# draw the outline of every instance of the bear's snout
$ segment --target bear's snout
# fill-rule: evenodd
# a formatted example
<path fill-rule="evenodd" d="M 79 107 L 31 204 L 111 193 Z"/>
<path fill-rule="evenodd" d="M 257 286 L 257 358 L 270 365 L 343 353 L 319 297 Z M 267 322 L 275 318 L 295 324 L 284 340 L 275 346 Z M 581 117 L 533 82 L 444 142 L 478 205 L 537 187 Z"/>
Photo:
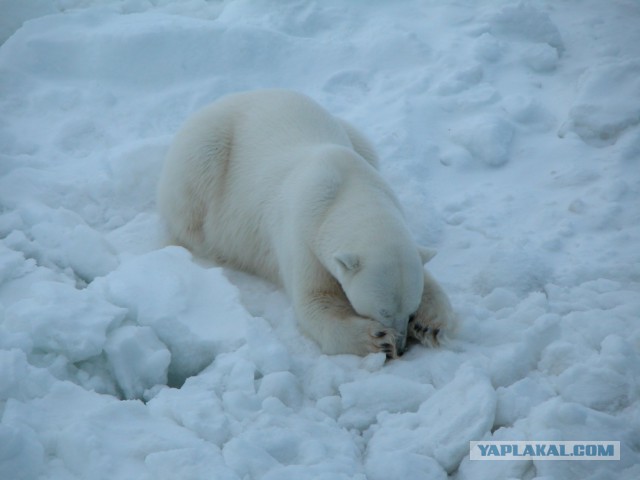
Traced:
<path fill-rule="evenodd" d="M 396 347 L 397 355 L 400 356 L 406 351 L 407 338 L 407 334 L 399 334 L 396 338 Z"/>

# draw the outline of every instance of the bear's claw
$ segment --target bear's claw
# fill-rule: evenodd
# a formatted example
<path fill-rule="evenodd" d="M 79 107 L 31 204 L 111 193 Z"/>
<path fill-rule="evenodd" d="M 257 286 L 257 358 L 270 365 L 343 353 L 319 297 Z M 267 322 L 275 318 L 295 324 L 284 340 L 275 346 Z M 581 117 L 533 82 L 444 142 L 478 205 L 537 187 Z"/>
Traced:
<path fill-rule="evenodd" d="M 440 328 L 434 328 L 416 323 L 409 323 L 409 335 L 417 340 L 422 344 L 426 346 L 439 346 L 439 340 L 438 336 L 440 332 Z"/>
<path fill-rule="evenodd" d="M 456 329 L 457 319 L 446 294 L 429 273 L 425 271 L 425 282 L 421 304 L 417 311 L 410 319 L 408 326 L 408 336 L 415 339 L 425 346 L 432 347 L 436 347 L 443 343 L 448 336 Z"/>
<path fill-rule="evenodd" d="M 398 358 L 398 351 L 396 345 L 396 334 L 391 330 L 385 329 L 376 331 L 371 335 L 372 339 L 371 350 L 373 352 L 385 352 L 387 359 L 391 359 Z"/>

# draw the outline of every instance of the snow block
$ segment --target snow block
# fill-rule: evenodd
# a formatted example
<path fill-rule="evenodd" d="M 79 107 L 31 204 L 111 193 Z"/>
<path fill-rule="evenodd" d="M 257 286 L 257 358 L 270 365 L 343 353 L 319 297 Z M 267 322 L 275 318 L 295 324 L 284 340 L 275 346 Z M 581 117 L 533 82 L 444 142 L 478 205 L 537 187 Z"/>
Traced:
<path fill-rule="evenodd" d="M 31 366 L 28 362 L 26 354 L 23 351 L 16 349 L 10 350 L 0 350 L 0 388 L 0 405 L 10 399 L 25 401 L 42 396 L 53 384 L 56 380 L 48 371 Z"/>
<path fill-rule="evenodd" d="M 278 398 L 283 404 L 296 409 L 302 404 L 303 398 L 302 391 L 298 379 L 290 372 L 275 372 L 269 374 L 262 378 L 257 392 L 259 397 L 263 399 L 270 397 Z"/>
<path fill-rule="evenodd" d="M 33 347 L 41 352 L 58 354 L 64 356 L 71 362 L 79 362 L 101 355 L 105 343 L 108 329 L 115 327 L 125 318 L 125 310 L 115 306 L 89 289 L 78 290 L 69 285 L 55 282 L 38 282 L 32 286 L 30 297 L 16 302 L 7 308 L 5 314 L 5 327 L 11 332 L 28 332 L 33 342 Z"/>
<path fill-rule="evenodd" d="M 514 134 L 514 129 L 510 122 L 498 116 L 488 115 L 465 123 L 452 132 L 452 140 L 456 143 L 468 150 L 472 157 L 490 167 L 498 167 L 507 163 L 509 159 L 509 153 Z"/>
<path fill-rule="evenodd" d="M 560 129 L 559 135 L 564 136 L 570 131 L 574 132 L 587 143 L 594 146 L 604 146 L 613 144 L 624 130 L 640 123 L 640 62 L 624 60 L 611 62 L 589 68 L 579 80 L 577 88 L 578 92 L 567 119 Z"/>
<path fill-rule="evenodd" d="M 105 347 L 106 354 L 118 385 L 127 399 L 141 398 L 146 390 L 157 385 L 166 385 L 168 368 L 171 358 L 171 354 L 164 344 L 160 342 L 151 327 L 123 326 L 110 334 Z"/>
<path fill-rule="evenodd" d="M 541 11 L 528 2 L 522 2 L 517 5 L 513 5 L 506 6 L 490 18 L 491 32 L 499 36 L 503 36 L 507 38 L 536 43 L 544 43 L 554 47 L 560 54 L 563 50 L 564 46 L 560 32 L 547 13 Z"/>
<path fill-rule="evenodd" d="M 21 480 L 35 480 L 40 477 L 44 462 L 44 448 L 33 431 L 27 427 L 8 426 L 0 424 L 0 478 L 4 479 Z"/>
<path fill-rule="evenodd" d="M 339 423 L 345 427 L 364 429 L 374 422 L 379 412 L 395 412 L 416 411 L 420 405 L 433 394 L 434 390 L 433 386 L 388 374 L 378 374 L 359 380 L 341 385 L 339 389 L 342 399 L 343 413 L 339 419 Z"/>
<path fill-rule="evenodd" d="M 426 455 L 436 460 L 446 472 L 450 473 L 456 469 L 462 460 L 469 452 L 469 441 L 479 439 L 489 432 L 494 422 L 496 407 L 496 393 L 485 373 L 478 369 L 466 364 L 460 368 L 452 381 L 437 391 L 421 405 L 417 413 L 392 414 L 381 417 L 369 443 L 368 460 L 381 456 L 394 455 L 397 459 L 419 455 Z M 419 471 L 405 478 L 420 478 Z M 450 410 L 455 404 L 455 411 Z"/>
<path fill-rule="evenodd" d="M 472 282 L 476 290 L 485 296 L 497 288 L 510 290 L 520 295 L 540 290 L 551 277 L 552 273 L 552 268 L 546 258 L 532 246 L 512 244 L 510 242 L 496 248 L 496 252 L 492 254 L 489 260 L 474 277 Z"/>
<path fill-rule="evenodd" d="M 217 354 L 234 350 L 245 343 L 249 315 L 240 304 L 238 291 L 225 277 L 221 268 L 203 268 L 194 263 L 189 252 L 179 247 L 169 247 L 133 258 L 106 277 L 94 288 L 104 288 L 106 296 L 115 304 L 128 309 L 128 319 L 137 325 L 151 327 L 161 342 L 167 346 L 171 353 L 171 363 L 169 369 L 169 383 L 181 384 L 186 378 L 199 372 L 209 364 Z"/>

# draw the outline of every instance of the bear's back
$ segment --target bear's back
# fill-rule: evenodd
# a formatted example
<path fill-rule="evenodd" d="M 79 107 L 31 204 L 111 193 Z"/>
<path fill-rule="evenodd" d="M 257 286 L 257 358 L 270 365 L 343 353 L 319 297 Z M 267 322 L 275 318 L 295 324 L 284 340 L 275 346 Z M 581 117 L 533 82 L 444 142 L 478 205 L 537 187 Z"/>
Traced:
<path fill-rule="evenodd" d="M 257 161 L 266 155 L 275 154 L 279 159 L 271 159 L 270 169 L 274 168 L 273 162 L 290 160 L 282 152 L 289 150 L 312 147 L 316 145 L 331 144 L 352 147 L 350 139 L 342 124 L 337 119 L 308 97 L 299 93 L 285 90 L 263 90 L 229 95 L 220 102 L 220 108 L 227 109 L 233 115 L 235 156 L 241 161 Z M 301 157 L 298 161 L 305 161 Z"/>

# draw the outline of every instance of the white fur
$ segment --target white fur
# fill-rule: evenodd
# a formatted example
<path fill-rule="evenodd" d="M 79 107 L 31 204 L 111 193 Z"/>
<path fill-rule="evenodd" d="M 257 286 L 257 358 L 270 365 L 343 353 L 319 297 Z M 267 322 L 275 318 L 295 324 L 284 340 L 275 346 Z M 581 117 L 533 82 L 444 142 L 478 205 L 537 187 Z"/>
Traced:
<path fill-rule="evenodd" d="M 318 342 L 325 353 L 365 353 L 382 350 L 393 356 L 404 348 L 408 333 L 429 344 L 413 326 L 422 324 L 433 332 L 434 325 L 444 325 L 451 315 L 447 298 L 422 266 L 434 253 L 417 247 L 410 235 L 396 197 L 378 173 L 375 149 L 354 127 L 334 117 L 304 95 L 286 91 L 270 90 L 229 95 L 195 114 L 178 133 L 170 149 L 159 185 L 158 204 L 172 238 L 197 254 L 282 284 L 291 298 L 302 330 Z M 418 311 L 418 317 L 409 325 L 409 317 Z M 424 297 L 435 304 L 422 306 Z"/>

